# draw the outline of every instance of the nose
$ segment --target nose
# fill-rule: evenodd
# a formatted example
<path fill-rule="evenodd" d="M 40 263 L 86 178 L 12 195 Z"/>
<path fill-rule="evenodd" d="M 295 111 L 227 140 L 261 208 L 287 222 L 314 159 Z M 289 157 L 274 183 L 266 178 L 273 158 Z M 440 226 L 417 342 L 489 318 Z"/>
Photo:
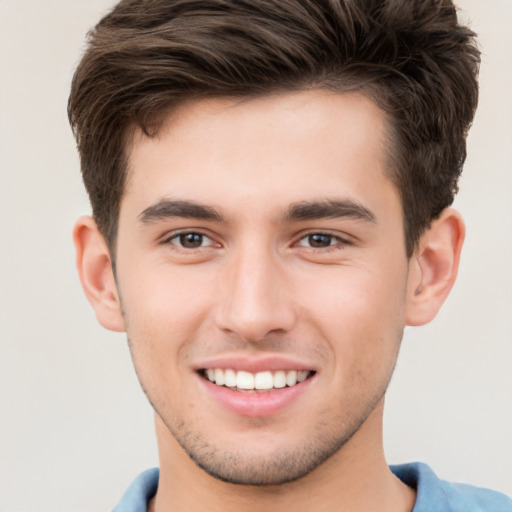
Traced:
<path fill-rule="evenodd" d="M 216 325 L 225 332 L 235 334 L 241 339 L 248 342 L 256 342 L 264 339 L 272 334 L 281 334 L 290 331 L 296 321 L 296 317 L 292 294 L 287 283 L 286 273 L 277 255 L 271 250 L 248 248 L 230 258 L 225 264 L 219 285 L 219 294 L 220 300 L 216 314 Z"/>

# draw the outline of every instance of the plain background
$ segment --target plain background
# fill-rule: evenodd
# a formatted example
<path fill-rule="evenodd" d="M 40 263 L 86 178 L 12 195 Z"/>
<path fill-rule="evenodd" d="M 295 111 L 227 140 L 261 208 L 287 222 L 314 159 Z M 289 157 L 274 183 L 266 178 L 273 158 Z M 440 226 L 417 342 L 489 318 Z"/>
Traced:
<path fill-rule="evenodd" d="M 79 174 L 78 158 L 65 114 L 71 76 L 83 46 L 85 33 L 112 4 L 112 0 L 0 0 L 0 512 L 87 512 L 112 508 L 136 473 L 157 464 L 152 412 L 136 381 L 123 335 L 107 332 L 99 326 L 83 296 L 75 273 L 71 231 L 75 218 L 90 211 Z M 407 330 L 400 359 L 389 391 L 385 424 L 385 447 L 390 464 L 421 459 L 431 465 L 441 477 L 492 487 L 512 495 L 512 130 L 510 124 L 512 117 L 512 2 L 508 0 L 459 0 L 462 15 L 479 34 L 483 55 L 480 108 L 470 135 L 467 165 L 456 204 L 466 219 L 468 232 L 458 283 L 438 318 L 429 326 Z"/>

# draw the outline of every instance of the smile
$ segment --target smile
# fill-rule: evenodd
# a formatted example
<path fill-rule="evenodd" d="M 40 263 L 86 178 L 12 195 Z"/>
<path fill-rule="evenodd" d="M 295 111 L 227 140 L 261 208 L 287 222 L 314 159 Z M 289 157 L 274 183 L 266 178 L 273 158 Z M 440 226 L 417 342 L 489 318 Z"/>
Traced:
<path fill-rule="evenodd" d="M 281 389 L 287 387 L 291 387 L 302 382 L 312 375 L 315 372 L 304 370 L 294 370 L 262 371 L 255 373 L 240 370 L 216 368 L 202 369 L 201 374 L 211 382 L 219 386 L 223 386 L 237 391 L 246 392 L 263 392 L 275 389 Z"/>

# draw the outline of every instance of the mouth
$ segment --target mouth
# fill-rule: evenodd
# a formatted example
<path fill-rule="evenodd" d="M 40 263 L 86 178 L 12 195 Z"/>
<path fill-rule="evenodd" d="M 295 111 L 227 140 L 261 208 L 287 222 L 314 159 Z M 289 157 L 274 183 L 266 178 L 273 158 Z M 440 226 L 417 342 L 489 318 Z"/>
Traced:
<path fill-rule="evenodd" d="M 246 371 L 227 368 L 204 368 L 199 371 L 200 376 L 218 386 L 228 388 L 234 391 L 245 393 L 267 393 L 273 390 L 293 387 L 312 377 L 316 373 L 311 370 L 290 370 L 262 371 L 254 373 Z"/>

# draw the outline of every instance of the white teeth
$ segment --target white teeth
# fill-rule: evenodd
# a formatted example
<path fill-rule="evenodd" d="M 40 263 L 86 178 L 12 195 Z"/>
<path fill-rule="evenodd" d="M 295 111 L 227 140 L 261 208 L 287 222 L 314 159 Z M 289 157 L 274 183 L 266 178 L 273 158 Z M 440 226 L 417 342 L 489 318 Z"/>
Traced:
<path fill-rule="evenodd" d="M 284 388 L 286 385 L 286 375 L 284 371 L 276 371 L 274 375 L 274 387 L 277 388 Z"/>
<path fill-rule="evenodd" d="M 236 371 L 232 369 L 209 368 L 205 371 L 207 379 L 219 386 L 225 386 L 242 390 L 262 390 L 279 389 L 288 386 L 293 386 L 305 380 L 311 373 L 310 371 L 296 370 L 291 370 L 287 371 L 281 370 L 273 372 L 269 371 L 265 371 L 254 373 L 243 371 Z"/>
<path fill-rule="evenodd" d="M 265 371 L 263 372 L 259 372 L 255 374 L 254 385 L 255 389 L 270 389 L 274 386 L 272 374 L 270 371 Z"/>
<path fill-rule="evenodd" d="M 247 390 L 254 389 L 254 383 L 255 379 L 253 374 L 248 372 L 242 371 L 238 371 L 236 377 L 236 387 L 240 389 L 245 389 Z"/>
<path fill-rule="evenodd" d="M 287 371 L 286 379 L 286 383 L 288 386 L 292 386 L 296 384 L 297 382 L 297 371 L 293 370 L 288 372 Z"/>
<path fill-rule="evenodd" d="M 224 377 L 224 373 L 222 369 L 215 369 L 215 383 L 218 385 L 224 385 L 225 381 Z"/>
<path fill-rule="evenodd" d="M 236 373 L 234 370 L 230 369 L 226 369 L 224 372 L 224 376 L 225 382 L 224 381 L 225 386 L 230 387 L 236 387 L 237 383 L 236 385 L 237 380 Z"/>

